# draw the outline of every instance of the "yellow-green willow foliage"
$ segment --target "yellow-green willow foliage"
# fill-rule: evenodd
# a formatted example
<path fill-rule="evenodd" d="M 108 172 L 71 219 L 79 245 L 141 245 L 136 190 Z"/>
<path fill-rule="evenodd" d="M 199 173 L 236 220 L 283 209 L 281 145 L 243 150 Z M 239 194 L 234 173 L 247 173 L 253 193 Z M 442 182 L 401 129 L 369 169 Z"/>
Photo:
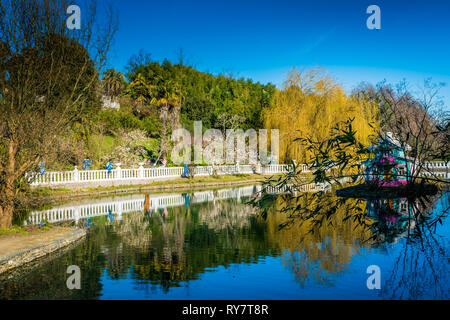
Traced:
<path fill-rule="evenodd" d="M 321 69 L 316 69 L 299 72 L 294 68 L 284 85 L 284 89 L 275 91 L 272 101 L 272 108 L 267 108 L 264 112 L 264 124 L 267 129 L 279 129 L 280 137 L 279 159 L 280 163 L 292 160 L 305 163 L 311 156 L 299 142 L 292 142 L 296 138 L 310 138 L 314 140 L 323 141 L 329 137 L 331 129 L 339 122 L 351 118 L 355 118 L 352 125 L 357 132 L 357 139 L 364 144 L 370 145 L 369 137 L 374 130 L 369 124 L 375 125 L 378 108 L 376 103 L 359 97 L 346 95 L 342 86 L 336 83 Z"/>

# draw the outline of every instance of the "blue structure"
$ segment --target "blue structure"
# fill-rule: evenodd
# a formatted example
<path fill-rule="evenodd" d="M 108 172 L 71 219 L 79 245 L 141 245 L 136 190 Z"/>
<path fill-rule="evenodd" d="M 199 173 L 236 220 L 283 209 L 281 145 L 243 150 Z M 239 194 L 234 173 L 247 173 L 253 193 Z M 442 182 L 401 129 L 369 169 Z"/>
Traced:
<path fill-rule="evenodd" d="M 110 160 L 105 166 L 105 170 L 108 170 L 108 173 L 112 173 L 111 172 L 113 168 L 113 164 Z"/>
<path fill-rule="evenodd" d="M 46 171 L 45 167 L 45 163 L 43 162 L 39 162 L 38 167 L 39 165 L 39 170 L 41 175 L 44 175 L 45 173 L 45 169 Z"/>
<path fill-rule="evenodd" d="M 115 221 L 114 220 L 114 216 L 111 210 L 112 209 L 108 209 L 108 215 L 107 219 L 111 222 Z"/>
<path fill-rule="evenodd" d="M 82 164 L 82 168 L 85 170 L 90 170 L 90 166 L 94 163 L 93 162 L 89 160 L 89 158 L 85 159 L 84 159 Z"/>
<path fill-rule="evenodd" d="M 365 151 L 370 153 L 374 156 L 368 160 L 363 162 L 365 166 L 365 180 L 366 184 L 372 184 L 383 187 L 394 187 L 408 184 L 407 183 L 407 178 L 410 174 L 410 162 L 405 153 L 411 149 L 408 145 L 402 145 L 398 140 L 394 138 L 391 132 L 387 132 L 385 136 L 380 139 L 377 144 L 368 147 Z"/>
<path fill-rule="evenodd" d="M 382 233 L 387 241 L 393 242 L 404 235 L 409 229 L 415 226 L 414 214 L 416 213 L 416 207 L 411 200 L 404 198 L 393 198 L 391 199 L 367 199 L 367 217 L 371 218 L 378 221 L 377 230 Z"/>
<path fill-rule="evenodd" d="M 184 171 L 182 177 L 187 178 L 189 177 L 189 169 L 187 163 L 184 163 Z"/>

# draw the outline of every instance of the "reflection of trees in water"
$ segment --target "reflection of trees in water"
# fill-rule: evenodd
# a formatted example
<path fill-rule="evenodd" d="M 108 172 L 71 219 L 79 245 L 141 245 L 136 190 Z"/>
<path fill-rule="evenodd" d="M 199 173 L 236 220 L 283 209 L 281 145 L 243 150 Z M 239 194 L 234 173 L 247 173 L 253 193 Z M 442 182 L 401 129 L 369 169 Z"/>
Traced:
<path fill-rule="evenodd" d="M 101 294 L 101 278 L 103 270 L 113 279 L 132 277 L 136 289 L 143 290 L 160 287 L 166 291 L 182 282 L 197 279 L 206 269 L 238 263 L 256 262 L 259 256 L 283 256 L 284 262 L 303 288 L 315 283 L 332 286 L 334 278 L 346 270 L 353 257 L 373 246 L 385 246 L 389 244 L 380 223 L 383 213 L 377 212 L 367 217 L 366 200 L 337 198 L 333 193 L 323 193 L 317 196 L 309 194 L 299 198 L 280 196 L 273 198 L 264 215 L 255 215 L 252 209 L 236 200 L 226 200 L 169 209 L 167 216 L 160 212 L 155 212 L 150 216 L 137 212 L 123 215 L 121 219 L 108 224 L 105 217 L 92 218 L 94 225 L 88 239 L 78 247 L 59 258 L 42 266 L 22 279 L 0 285 L 0 298 L 32 299 L 36 298 L 83 299 L 97 299 Z M 382 285 L 381 296 L 388 299 L 405 298 L 448 298 L 449 268 L 449 246 L 448 239 L 438 237 L 433 231 L 440 216 L 427 214 L 435 199 L 428 201 L 415 201 L 410 205 L 412 222 L 403 236 L 397 245 L 402 247 L 388 278 Z M 82 274 L 82 290 L 68 290 L 65 284 L 67 267 L 72 264 L 80 266 Z M 395 203 L 387 200 L 389 218 L 395 215 Z M 439 206 L 447 209 L 450 195 L 446 193 Z M 298 209 L 291 212 L 285 208 Z M 298 210 L 299 206 L 308 210 Z"/>
<path fill-rule="evenodd" d="M 117 220 L 113 222 L 108 233 L 110 240 L 116 237 L 121 240 L 113 246 L 109 245 L 104 250 L 107 256 L 107 273 L 113 278 L 125 277 L 127 272 L 132 272 L 134 278 L 139 280 L 137 284 L 138 288 L 146 288 L 145 283 L 149 282 L 154 285 L 161 285 L 166 292 L 172 286 L 178 286 L 180 281 L 195 280 L 204 269 L 235 263 L 254 261 L 258 255 L 270 254 L 274 251 L 269 249 L 264 239 L 264 227 L 256 222 L 250 222 L 255 210 L 235 200 L 221 200 L 214 203 L 194 204 L 188 208 L 180 207 L 169 208 L 167 216 L 158 210 L 149 215 L 139 212 L 123 215 L 121 220 Z"/>
<path fill-rule="evenodd" d="M 182 266 L 184 257 L 183 253 L 184 227 L 186 220 L 184 215 L 180 215 L 175 218 L 173 210 L 169 208 L 167 218 L 160 210 L 147 215 L 141 212 L 134 212 L 123 215 L 121 220 L 115 220 L 110 227 L 109 238 L 117 237 L 120 242 L 114 247 L 109 246 L 106 251 L 108 258 L 107 272 L 112 278 L 117 279 L 123 277 L 127 277 L 127 273 L 133 265 L 133 271 L 143 275 L 143 278 L 148 279 L 148 274 L 153 273 L 164 273 L 164 277 L 168 276 L 168 280 L 174 279 L 179 272 L 180 266 Z"/>
<path fill-rule="evenodd" d="M 381 297 L 388 299 L 449 299 L 448 285 L 450 281 L 449 276 L 449 258 L 448 241 L 443 241 L 446 243 L 440 243 L 428 235 L 420 240 L 420 244 L 413 244 L 406 242 L 402 244 L 402 249 L 395 262 L 394 267 L 389 277 L 382 286 Z M 416 247 L 419 246 L 420 250 Z"/>
<path fill-rule="evenodd" d="M 105 233 L 101 232 L 95 236 L 95 241 L 92 241 L 92 236 L 89 234 L 87 240 L 68 252 L 63 254 L 62 256 L 46 262 L 41 266 L 20 278 L 4 282 L 0 282 L 0 299 L 13 299 L 17 300 L 34 299 L 66 299 L 75 300 L 98 299 L 101 295 L 102 286 L 100 281 L 101 275 L 101 269 L 97 267 L 104 264 L 104 257 L 101 252 L 101 243 Z M 72 265 L 76 265 L 80 267 L 81 275 L 81 290 L 69 290 L 66 285 L 66 281 L 70 275 L 66 273 L 67 268 Z"/>
<path fill-rule="evenodd" d="M 345 269 L 351 257 L 362 249 L 374 246 L 384 246 L 399 242 L 398 246 L 403 245 L 398 257 L 392 257 L 395 263 L 389 279 L 382 287 L 381 296 L 392 299 L 401 298 L 405 299 L 436 298 L 448 298 L 449 270 L 448 238 L 440 237 L 435 234 L 437 224 L 442 223 L 449 210 L 448 199 L 448 192 L 434 196 L 424 196 L 414 199 L 376 199 L 340 198 L 331 193 L 326 194 L 322 192 L 298 195 L 294 193 L 278 195 L 263 193 L 252 203 L 261 210 L 261 214 L 274 228 L 273 234 L 282 247 L 294 249 L 284 255 L 286 261 L 303 287 L 312 279 L 321 282 L 327 282 L 330 274 L 336 274 Z M 431 209 L 438 198 L 443 204 L 439 208 Z M 284 233 L 286 229 L 295 231 Z M 293 239 L 288 236 L 295 235 Z"/>
<path fill-rule="evenodd" d="M 266 220 L 269 227 L 268 235 L 270 240 L 286 250 L 284 256 L 285 263 L 295 275 L 296 279 L 303 287 L 312 281 L 324 284 L 330 284 L 330 279 L 345 270 L 353 255 L 357 255 L 372 244 L 368 241 L 373 236 L 370 228 L 372 221 L 367 220 L 364 224 L 358 223 L 359 213 L 365 209 L 364 203 L 356 200 L 343 202 L 330 213 L 326 212 L 330 207 L 324 206 L 316 212 L 317 208 L 309 207 L 310 212 L 323 213 L 300 216 L 294 214 L 286 214 L 284 209 L 288 207 L 296 207 L 308 203 L 309 197 L 294 199 L 287 197 L 277 197 L 271 211 L 266 213 Z M 338 198 L 333 194 L 325 192 L 322 196 L 322 203 L 339 203 Z"/>
<path fill-rule="evenodd" d="M 224 201 L 210 202 L 199 208 L 198 214 L 201 222 L 207 225 L 209 229 L 216 231 L 231 228 L 241 229 L 249 226 L 250 221 L 249 216 L 256 214 L 256 210 L 250 206 L 239 205 L 239 200 L 233 199 L 228 201 Z"/>
<path fill-rule="evenodd" d="M 449 273 L 450 267 L 449 258 L 450 254 L 449 249 L 449 239 L 435 234 L 437 225 L 442 218 L 448 214 L 449 206 L 450 193 L 446 192 L 438 201 L 434 211 L 434 215 L 429 214 L 431 205 L 436 204 L 433 198 L 428 202 L 414 202 L 413 207 L 415 211 L 411 214 L 415 227 L 402 241 L 400 253 L 395 260 L 394 267 L 389 277 L 382 286 L 381 297 L 388 299 L 447 299 L 450 297 L 448 287 L 450 280 Z"/>
<path fill-rule="evenodd" d="M 123 215 L 121 220 L 116 220 L 112 225 L 112 231 L 119 235 L 124 243 L 127 245 L 141 248 L 145 248 L 149 246 L 151 242 L 152 236 L 151 230 L 149 230 L 149 225 L 148 220 L 146 216 L 140 212 L 134 212 Z"/>

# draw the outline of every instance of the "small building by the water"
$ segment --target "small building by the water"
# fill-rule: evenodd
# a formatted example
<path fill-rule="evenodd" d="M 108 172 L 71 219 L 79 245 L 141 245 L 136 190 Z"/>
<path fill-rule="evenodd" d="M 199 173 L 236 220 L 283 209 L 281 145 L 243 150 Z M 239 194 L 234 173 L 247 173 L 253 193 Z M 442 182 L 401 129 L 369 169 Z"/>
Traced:
<path fill-rule="evenodd" d="M 374 156 L 368 160 L 363 162 L 365 167 L 365 180 L 366 184 L 373 184 L 384 187 L 393 187 L 407 184 L 407 177 L 410 173 L 410 164 L 406 154 L 405 153 L 411 149 L 409 145 L 403 145 L 395 138 L 391 132 L 387 132 L 385 136 L 381 137 L 377 143 L 368 147 L 366 150 Z"/>

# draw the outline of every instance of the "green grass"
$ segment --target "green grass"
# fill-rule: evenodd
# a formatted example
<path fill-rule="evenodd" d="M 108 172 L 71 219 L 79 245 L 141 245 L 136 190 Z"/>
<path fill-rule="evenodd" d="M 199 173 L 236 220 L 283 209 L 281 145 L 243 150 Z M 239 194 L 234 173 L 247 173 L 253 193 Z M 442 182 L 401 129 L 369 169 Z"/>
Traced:
<path fill-rule="evenodd" d="M 51 226 L 53 225 L 45 223 L 47 224 L 43 226 L 28 226 L 24 227 L 24 226 L 13 225 L 11 229 L 1 228 L 0 229 L 0 236 L 11 235 L 30 235 L 31 233 L 35 233 L 37 232 L 42 233 L 48 231 L 53 227 Z"/>
<path fill-rule="evenodd" d="M 18 234 L 27 235 L 30 233 L 23 228 L 24 227 L 18 226 L 14 226 L 10 229 L 2 228 L 0 228 L 0 236 L 3 235 Z"/>
<path fill-rule="evenodd" d="M 33 188 L 31 192 L 31 195 L 38 196 L 45 196 L 57 193 L 64 193 L 72 191 L 70 190 L 72 189 L 64 188 L 59 188 L 41 187 L 35 187 L 37 188 Z"/>
<path fill-rule="evenodd" d="M 117 144 L 117 139 L 114 137 L 106 135 L 91 135 L 89 142 L 89 156 L 94 162 L 91 169 L 103 169 L 104 164 L 99 163 L 100 159 L 105 156 L 112 153 Z"/>

